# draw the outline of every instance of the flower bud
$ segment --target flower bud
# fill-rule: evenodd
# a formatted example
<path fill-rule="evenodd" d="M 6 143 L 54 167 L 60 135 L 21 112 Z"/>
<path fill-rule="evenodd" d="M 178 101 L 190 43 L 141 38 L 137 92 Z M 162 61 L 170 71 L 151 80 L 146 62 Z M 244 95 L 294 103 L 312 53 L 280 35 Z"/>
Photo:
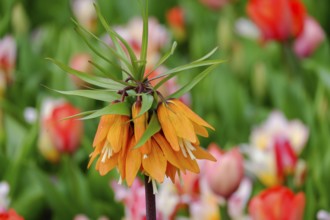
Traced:
<path fill-rule="evenodd" d="M 243 158 L 238 148 L 234 148 L 226 152 L 221 152 L 216 144 L 211 144 L 208 150 L 217 160 L 217 163 L 211 163 L 205 160 L 204 172 L 209 185 L 213 192 L 222 197 L 227 198 L 237 189 L 240 183 L 243 178 Z"/>

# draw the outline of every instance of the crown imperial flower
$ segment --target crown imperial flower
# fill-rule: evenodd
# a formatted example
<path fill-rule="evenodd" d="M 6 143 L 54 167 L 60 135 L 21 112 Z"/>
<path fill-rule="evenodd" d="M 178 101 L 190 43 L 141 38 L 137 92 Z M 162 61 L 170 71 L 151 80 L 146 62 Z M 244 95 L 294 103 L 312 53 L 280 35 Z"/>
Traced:
<path fill-rule="evenodd" d="M 51 60 L 65 71 L 74 75 L 91 85 L 100 88 L 92 90 L 58 91 L 63 94 L 79 96 L 104 101 L 108 104 L 102 109 L 80 113 L 71 117 L 79 117 L 83 120 L 101 117 L 93 143 L 94 150 L 90 155 L 89 168 L 96 159 L 95 167 L 102 176 L 115 168 L 119 171 L 120 177 L 119 182 L 126 181 L 127 185 L 131 186 L 139 172 L 149 177 L 156 192 L 156 182 L 162 183 L 167 175 L 174 183 L 176 175 L 188 170 L 196 173 L 200 172 L 197 160 L 202 159 L 217 161 L 212 155 L 199 146 L 198 136 L 209 136 L 206 128 L 215 129 L 183 104 L 178 98 L 193 88 L 196 84 L 210 73 L 223 60 L 206 60 L 216 51 L 215 49 L 201 58 L 189 64 L 165 71 L 160 74 L 152 75 L 174 52 L 176 43 L 172 46 L 171 50 L 156 62 L 149 62 L 147 54 L 148 50 L 148 16 L 144 10 L 142 20 L 143 26 L 141 43 L 139 42 L 139 53 L 135 52 L 133 41 L 128 41 L 107 24 L 104 17 L 100 14 L 99 9 L 95 5 L 97 14 L 101 23 L 111 39 L 112 45 L 108 45 L 77 23 L 77 31 L 99 58 L 107 62 L 111 67 L 112 71 L 121 71 L 117 74 L 112 73 L 93 61 L 89 62 L 101 73 L 96 72 L 92 75 L 69 67 L 55 60 Z M 160 93 L 160 87 L 180 73 L 193 68 L 204 66 L 209 67 L 196 76 L 188 83 L 170 94 L 164 94 Z M 89 41 L 88 37 L 92 37 L 103 43 L 116 59 L 105 57 L 102 50 L 96 47 Z M 121 79 L 118 75 L 122 75 Z"/>

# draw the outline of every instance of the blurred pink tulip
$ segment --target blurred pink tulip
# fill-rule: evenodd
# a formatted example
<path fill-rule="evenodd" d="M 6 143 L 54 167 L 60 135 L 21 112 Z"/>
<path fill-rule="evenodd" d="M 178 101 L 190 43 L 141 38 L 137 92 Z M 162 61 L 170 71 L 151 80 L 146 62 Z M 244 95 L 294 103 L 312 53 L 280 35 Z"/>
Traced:
<path fill-rule="evenodd" d="M 228 201 L 228 213 L 233 220 L 244 219 L 245 219 L 244 212 L 245 209 L 252 191 L 252 182 L 249 178 L 245 177 L 241 182 L 239 187 L 230 197 Z"/>
<path fill-rule="evenodd" d="M 43 156 L 52 162 L 57 162 L 59 158 L 59 153 L 72 153 L 76 150 L 80 143 L 81 138 L 83 131 L 83 124 L 81 120 L 70 118 L 72 119 L 62 120 L 66 117 L 74 115 L 79 113 L 80 111 L 74 107 L 69 103 L 61 101 L 55 101 L 47 100 L 44 104 L 42 109 L 41 128 L 39 139 L 39 148 Z"/>
<path fill-rule="evenodd" d="M 221 8 L 230 2 L 230 0 L 200 0 L 200 2 L 206 6 L 211 9 L 217 10 Z"/>
<path fill-rule="evenodd" d="M 300 36 L 296 39 L 293 46 L 295 52 L 298 56 L 302 58 L 310 56 L 318 47 L 325 39 L 325 35 L 323 30 L 317 21 L 311 17 L 306 17 L 304 21 L 304 29 Z"/>
<path fill-rule="evenodd" d="M 5 89 L 9 83 L 11 83 L 13 76 L 13 72 L 15 67 L 16 61 L 16 45 L 15 41 L 12 36 L 8 35 L 1 39 L 0 40 L 0 97 L 2 97 L 2 95 Z"/>
<path fill-rule="evenodd" d="M 0 213 L 4 212 L 8 209 L 10 201 L 8 196 L 9 194 L 9 192 L 10 188 L 8 183 L 6 182 L 0 182 Z"/>
<path fill-rule="evenodd" d="M 94 1 L 92 0 L 73 0 L 72 7 L 73 12 L 79 23 L 83 26 L 88 30 L 93 32 L 96 30 L 97 26 L 97 16 L 93 5 Z"/>
<path fill-rule="evenodd" d="M 73 69 L 89 74 L 92 72 L 93 68 L 92 64 L 88 61 L 91 61 L 92 59 L 92 58 L 89 54 L 85 53 L 79 53 L 74 55 L 73 55 L 70 61 L 70 67 Z M 77 87 L 83 87 L 86 83 L 75 75 L 70 74 L 70 76 Z"/>
<path fill-rule="evenodd" d="M 147 64 L 147 68 L 151 68 L 157 63 L 160 58 L 160 50 L 168 44 L 169 40 L 169 35 L 168 31 L 164 26 L 159 23 L 157 19 L 153 17 L 149 17 L 148 26 L 149 24 L 148 31 L 148 43 Z M 115 31 L 125 39 L 130 45 L 138 58 L 141 52 L 142 42 L 143 21 L 140 17 L 136 17 L 129 21 L 127 25 L 123 26 L 119 26 L 115 27 Z M 106 36 L 104 40 L 110 44 L 113 44 L 109 36 Z"/>
<path fill-rule="evenodd" d="M 135 179 L 131 187 L 129 188 L 126 187 L 118 184 L 119 183 L 114 182 L 112 183 L 112 187 L 113 187 L 115 195 L 115 199 L 124 203 L 125 209 L 125 219 L 130 220 L 145 220 L 146 218 L 146 210 L 145 191 L 144 186 L 140 180 L 139 179 Z"/>
<path fill-rule="evenodd" d="M 243 169 L 243 158 L 238 148 L 234 148 L 226 152 L 221 152 L 216 144 L 211 144 L 208 149 L 211 154 L 217 159 L 217 163 L 205 161 L 203 168 L 206 179 L 211 188 L 214 193 L 225 198 L 229 198 L 232 193 L 237 190 L 238 186 L 239 186 L 244 174 Z"/>

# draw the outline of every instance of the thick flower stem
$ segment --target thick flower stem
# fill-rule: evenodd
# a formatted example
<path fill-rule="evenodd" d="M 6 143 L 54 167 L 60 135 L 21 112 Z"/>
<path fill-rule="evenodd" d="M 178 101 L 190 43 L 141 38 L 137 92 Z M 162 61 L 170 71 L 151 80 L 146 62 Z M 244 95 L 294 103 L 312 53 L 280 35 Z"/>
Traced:
<path fill-rule="evenodd" d="M 151 180 L 149 183 L 149 177 L 145 175 L 145 188 L 146 206 L 146 219 L 149 220 L 156 220 L 156 207 L 155 196 L 153 192 L 153 188 Z"/>

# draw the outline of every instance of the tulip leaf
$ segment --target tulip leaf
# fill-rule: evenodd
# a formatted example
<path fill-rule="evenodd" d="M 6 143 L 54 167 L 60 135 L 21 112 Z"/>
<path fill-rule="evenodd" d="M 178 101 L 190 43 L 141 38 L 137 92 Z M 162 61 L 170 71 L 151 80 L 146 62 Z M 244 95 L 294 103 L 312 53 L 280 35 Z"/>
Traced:
<path fill-rule="evenodd" d="M 119 90 L 124 88 L 124 84 L 117 83 L 110 79 L 101 77 L 93 76 L 83 72 L 81 72 L 70 67 L 56 60 L 50 58 L 46 58 L 51 61 L 64 71 L 74 75 L 86 82 L 96 86 L 103 87 L 101 88 L 115 89 Z"/>
<path fill-rule="evenodd" d="M 189 64 L 183 65 L 170 70 L 150 80 L 151 81 L 159 78 L 166 77 L 160 81 L 154 88 L 157 89 L 163 84 L 171 78 L 175 76 L 181 72 L 187 70 L 192 69 L 197 67 L 213 65 L 218 64 L 225 62 L 225 60 L 222 60 L 219 59 L 215 60 L 199 61 L 197 62 L 195 61 Z"/>
<path fill-rule="evenodd" d="M 115 100 L 120 98 L 120 95 L 119 95 L 113 91 L 109 90 L 79 90 L 67 91 L 53 90 L 55 91 L 62 94 L 67 95 L 78 96 L 102 101 L 107 102 L 111 102 Z"/>
<path fill-rule="evenodd" d="M 216 64 L 209 67 L 205 70 L 197 75 L 193 80 L 189 82 L 184 86 L 182 87 L 178 90 L 172 94 L 167 97 L 166 99 L 173 98 L 178 98 L 185 94 L 185 93 L 189 91 L 197 84 L 203 79 L 213 70 L 217 67 L 217 64 Z"/>
<path fill-rule="evenodd" d="M 140 139 L 136 144 L 134 147 L 134 149 L 141 147 L 144 144 L 155 134 L 160 131 L 161 127 L 157 117 L 157 114 L 154 113 L 151 118 L 149 124 L 147 128 Z"/>
<path fill-rule="evenodd" d="M 115 114 L 122 115 L 130 116 L 131 110 L 130 105 L 126 102 L 121 102 L 117 103 L 111 104 L 101 109 L 100 109 L 89 115 L 80 119 L 81 120 L 85 120 L 99 117 L 103 115 L 111 114 Z"/>
<path fill-rule="evenodd" d="M 152 95 L 144 94 L 143 92 L 142 97 L 142 104 L 141 109 L 137 116 L 138 117 L 142 115 L 150 109 L 152 105 L 154 99 Z"/>

